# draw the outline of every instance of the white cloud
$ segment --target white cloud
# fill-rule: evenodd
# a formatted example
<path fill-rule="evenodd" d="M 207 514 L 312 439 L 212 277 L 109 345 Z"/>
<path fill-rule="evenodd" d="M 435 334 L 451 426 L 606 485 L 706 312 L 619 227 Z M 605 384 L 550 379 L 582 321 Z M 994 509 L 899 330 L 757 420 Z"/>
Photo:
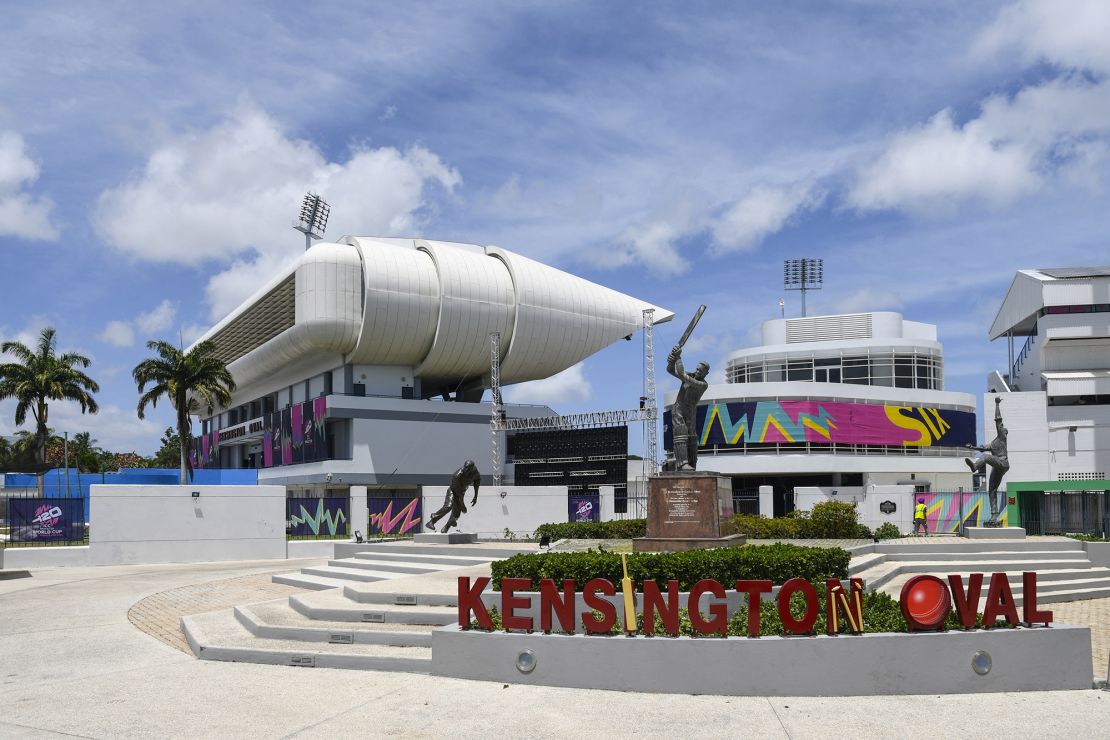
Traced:
<path fill-rule="evenodd" d="M 1106 73 L 1110 72 L 1110 5 L 1103 0 L 1025 0 L 1004 8 L 994 21 L 979 36 L 973 49 L 979 56 L 992 56 L 1005 49 L 1016 48 L 1027 62 L 1046 60 L 1071 69 L 1084 69 Z"/>
<path fill-rule="evenodd" d="M 397 106 L 393 105 L 388 105 L 383 111 L 379 118 L 380 121 L 386 121 L 390 120 L 394 118 L 397 112 Z"/>
<path fill-rule="evenodd" d="M 691 265 L 680 253 L 678 241 L 705 229 L 705 216 L 695 197 L 687 195 L 674 198 L 651 214 L 627 226 L 612 246 L 597 250 L 586 256 L 589 261 L 602 267 L 613 268 L 636 264 L 642 265 L 658 275 L 669 276 L 685 273 Z"/>
<path fill-rule="evenodd" d="M 0 235 L 9 235 L 28 239 L 47 240 L 57 240 L 58 232 L 50 218 L 53 203 L 47 198 L 30 194 L 24 190 L 38 179 L 40 172 L 39 166 L 27 155 L 23 138 L 13 131 L 0 131 Z"/>
<path fill-rule="evenodd" d="M 119 347 L 131 347 L 134 343 L 134 331 L 128 322 L 114 320 L 109 322 L 98 337 L 104 342 Z"/>
<path fill-rule="evenodd" d="M 101 194 L 94 217 L 96 231 L 114 248 L 141 259 L 195 265 L 211 260 L 231 261 L 231 267 L 211 280 L 207 290 L 214 320 L 255 291 L 262 281 L 303 250 L 303 243 L 289 226 L 307 189 L 321 194 L 332 206 L 329 234 L 412 235 L 421 228 L 428 184 L 436 184 L 449 191 L 461 182 L 461 176 L 432 152 L 417 145 L 403 152 L 394 148 L 354 148 L 346 162 L 330 162 L 310 141 L 288 138 L 274 119 L 252 106 L 241 106 L 230 118 L 209 130 L 188 134 L 166 141 L 151 154 L 143 170 L 126 182 Z"/>
<path fill-rule="evenodd" d="M 860 209 L 904 208 L 915 211 L 951 208 L 965 198 L 980 198 L 1001 205 L 1036 188 L 1039 177 L 1032 171 L 1033 161 L 1031 152 L 1011 141 L 1002 140 L 979 119 L 958 127 L 948 110 L 936 114 L 926 125 L 895 135 L 879 159 L 863 168 L 848 198 L 850 203 Z"/>
<path fill-rule="evenodd" d="M 176 308 L 171 300 L 165 299 L 156 307 L 150 311 L 139 315 L 135 320 L 136 327 L 147 336 L 155 333 L 164 331 L 172 325 L 176 314 Z"/>
<path fill-rule="evenodd" d="M 154 410 L 148 407 L 145 420 L 138 419 L 134 407 L 124 408 L 111 404 L 101 404 L 98 414 L 83 414 L 79 406 L 71 402 L 52 402 L 49 407 L 49 426 L 58 436 L 68 431 L 71 439 L 79 432 L 88 431 L 99 447 L 118 452 L 137 452 L 143 455 L 152 455 L 160 446 L 159 442 L 163 429 L 174 424 L 172 407 L 163 400 Z M 11 401 L 0 402 L 0 435 L 13 436 L 17 430 L 13 423 L 15 403 Z M 33 421 L 29 420 L 22 428 L 33 430 Z"/>
<path fill-rule="evenodd" d="M 800 211 L 811 209 L 820 203 L 821 195 L 815 191 L 812 181 L 785 187 L 757 186 L 731 205 L 712 227 L 714 242 L 711 251 L 716 254 L 752 250 L 768 236 L 779 231 Z"/>
<path fill-rule="evenodd" d="M 548 378 L 504 387 L 503 393 L 504 399 L 506 403 L 522 403 L 551 405 L 589 401 L 593 396 L 593 387 L 583 373 L 583 363 L 578 363 L 564 371 Z"/>
<path fill-rule="evenodd" d="M 190 323 L 181 327 L 181 340 L 184 344 L 187 347 L 193 343 L 203 335 L 210 327 L 195 323 Z"/>

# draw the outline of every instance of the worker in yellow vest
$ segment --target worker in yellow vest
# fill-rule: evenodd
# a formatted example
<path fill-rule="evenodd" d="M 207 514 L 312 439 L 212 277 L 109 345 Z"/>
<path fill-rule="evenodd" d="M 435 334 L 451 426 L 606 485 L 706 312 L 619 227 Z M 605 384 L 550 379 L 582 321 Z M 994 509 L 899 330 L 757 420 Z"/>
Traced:
<path fill-rule="evenodd" d="M 927 523 L 927 509 L 924 498 L 920 498 L 915 506 L 914 517 L 914 535 L 918 534 L 919 526 L 927 537 L 928 532 Z"/>

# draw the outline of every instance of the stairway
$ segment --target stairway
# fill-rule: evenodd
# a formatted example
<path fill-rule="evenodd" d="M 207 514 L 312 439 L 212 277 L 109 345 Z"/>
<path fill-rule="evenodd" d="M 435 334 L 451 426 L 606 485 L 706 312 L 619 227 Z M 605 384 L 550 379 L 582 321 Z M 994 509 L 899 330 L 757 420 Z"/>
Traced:
<path fill-rule="evenodd" d="M 1020 540 L 971 541 L 953 537 L 907 538 L 882 542 L 854 553 L 849 570 L 849 576 L 863 578 L 868 591 L 881 591 L 897 599 L 903 584 L 915 575 L 930 574 L 945 578 L 949 573 L 963 576 L 975 572 L 986 573 L 1003 572 L 1007 574 L 1016 603 L 1021 604 L 1023 599 L 1022 572 L 1037 571 L 1037 602 L 1046 603 L 1108 597 L 1110 593 L 1110 568 L 1093 566 L 1080 541 L 1059 537 L 1037 537 Z"/>
<path fill-rule="evenodd" d="M 291 597 L 181 618 L 181 627 L 192 650 L 200 659 L 298 666 L 428 672 L 431 666 L 431 633 L 434 627 L 454 622 L 457 611 L 457 577 L 490 575 L 490 561 L 535 549 L 535 545 L 416 545 L 408 541 L 337 546 L 339 556 L 324 566 L 303 569 L 299 574 L 274 575 L 275 582 L 299 585 L 309 590 Z"/>

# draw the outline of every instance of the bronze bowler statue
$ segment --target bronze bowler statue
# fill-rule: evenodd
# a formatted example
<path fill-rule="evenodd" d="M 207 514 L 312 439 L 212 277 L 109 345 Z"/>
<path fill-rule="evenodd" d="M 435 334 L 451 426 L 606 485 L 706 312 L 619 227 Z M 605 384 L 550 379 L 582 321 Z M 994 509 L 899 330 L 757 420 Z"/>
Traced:
<path fill-rule="evenodd" d="M 1003 423 L 1000 407 L 1002 399 L 999 395 L 994 398 L 996 406 L 995 419 L 997 437 L 987 446 L 966 445 L 968 448 L 989 453 L 977 459 L 964 458 L 973 474 L 982 472 L 987 465 L 991 466 L 988 488 L 988 496 L 991 507 L 991 518 L 983 526 L 996 527 L 1001 526 L 999 519 L 1005 494 L 998 495 L 997 491 L 1003 477 L 1009 469 L 1007 442 L 1008 432 Z"/>
<path fill-rule="evenodd" d="M 447 492 L 444 505 L 430 517 L 426 525 L 429 531 L 434 532 L 436 523 L 450 511 L 451 516 L 441 530 L 444 534 L 452 527 L 457 525 L 457 520 L 461 513 L 466 513 L 465 497 L 466 489 L 472 485 L 474 490 L 471 506 L 475 506 L 478 493 L 481 475 L 473 461 L 468 459 L 452 476 L 452 481 Z"/>
<path fill-rule="evenodd" d="M 695 470 L 697 465 L 698 443 L 696 424 L 697 403 L 709 386 L 705 380 L 710 366 L 705 362 L 700 362 L 693 374 L 685 373 L 681 357 L 683 346 L 705 310 L 704 304 L 699 309 L 677 345 L 673 348 L 668 357 L 667 372 L 681 381 L 681 385 L 671 411 L 673 450 L 676 471 Z"/>

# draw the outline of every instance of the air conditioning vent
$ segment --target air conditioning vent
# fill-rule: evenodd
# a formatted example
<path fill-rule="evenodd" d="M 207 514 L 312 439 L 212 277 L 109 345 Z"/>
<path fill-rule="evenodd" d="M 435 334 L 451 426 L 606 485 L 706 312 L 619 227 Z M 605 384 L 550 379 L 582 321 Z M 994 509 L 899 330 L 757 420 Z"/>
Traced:
<path fill-rule="evenodd" d="M 872 337 L 872 313 L 820 317 L 786 319 L 786 342 L 792 343 L 857 339 L 868 339 Z"/>

